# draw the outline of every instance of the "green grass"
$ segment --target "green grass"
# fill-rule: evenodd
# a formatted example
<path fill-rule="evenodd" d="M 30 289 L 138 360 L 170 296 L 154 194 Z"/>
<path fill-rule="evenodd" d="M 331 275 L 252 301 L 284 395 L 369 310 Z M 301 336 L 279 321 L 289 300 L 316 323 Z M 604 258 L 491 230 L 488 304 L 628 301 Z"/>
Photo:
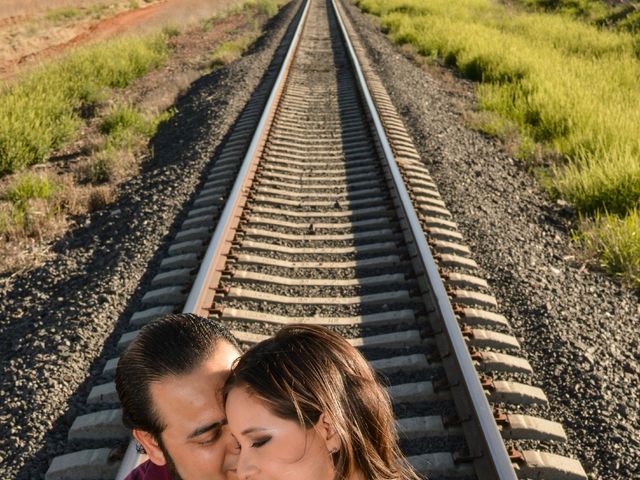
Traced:
<path fill-rule="evenodd" d="M 116 147 L 121 147 L 129 145 L 133 138 L 141 138 L 146 140 L 152 137 L 161 123 L 169 120 L 175 112 L 173 108 L 151 119 L 149 119 L 134 106 L 126 103 L 114 106 L 105 115 L 100 125 L 100 130 L 107 138 L 107 143 Z"/>
<path fill-rule="evenodd" d="M 61 8 L 50 10 L 45 14 L 45 18 L 50 21 L 57 24 L 68 22 L 77 18 L 83 16 L 83 12 L 78 8 L 70 8 Z"/>
<path fill-rule="evenodd" d="M 141 113 L 133 106 L 129 104 L 121 104 L 113 107 L 105 116 L 102 120 L 100 127 L 100 132 L 117 141 L 126 136 L 127 132 L 138 133 L 144 133 L 148 127 L 148 122 L 146 122 Z"/>
<path fill-rule="evenodd" d="M 235 3 L 202 22 L 203 28 L 206 31 L 210 30 L 214 24 L 221 20 L 230 16 L 241 15 L 250 15 L 253 22 L 254 26 L 258 25 L 265 17 L 270 18 L 278 13 L 280 6 L 284 4 L 286 0 L 243 0 L 245 1 Z M 262 19 L 255 17 L 263 17 Z"/>
<path fill-rule="evenodd" d="M 578 18 L 593 20 L 603 17 L 611 10 L 604 2 L 591 0 L 517 0 L 522 4 L 530 8 L 565 14 Z"/>
<path fill-rule="evenodd" d="M 97 102 L 105 88 L 123 88 L 152 68 L 159 66 L 169 56 L 165 36 L 154 35 L 146 37 L 133 37 L 121 39 L 97 46 L 80 49 L 62 59 L 39 68 L 15 84 L 0 86 L 0 175 L 16 171 L 33 164 L 45 161 L 51 153 L 72 139 L 81 122 L 79 113 L 81 106 Z"/>
<path fill-rule="evenodd" d="M 242 7 L 246 10 L 252 10 L 257 12 L 258 14 L 263 15 L 270 17 L 274 16 L 278 11 L 281 2 L 275 0 L 247 0 Z"/>
<path fill-rule="evenodd" d="M 630 12 L 623 18 L 617 23 L 619 28 L 636 34 L 640 34 L 640 7 L 637 10 Z"/>
<path fill-rule="evenodd" d="M 211 56 L 211 67 L 214 68 L 222 66 L 231 62 L 241 57 L 242 55 L 256 39 L 258 34 L 253 32 L 236 39 L 224 42 L 215 49 Z"/>
<path fill-rule="evenodd" d="M 620 2 L 616 5 L 600 0 L 516 0 L 516 2 L 533 11 L 544 11 L 557 13 L 568 16 L 597 25 L 621 30 L 632 31 L 639 31 L 640 23 L 640 2 L 635 1 L 625 2 Z"/>
<path fill-rule="evenodd" d="M 212 52 L 210 66 L 214 69 L 229 63 L 241 57 L 255 40 L 259 37 L 259 28 L 257 23 L 254 18 L 254 23 L 253 31 L 247 33 L 238 38 L 233 39 L 222 43 Z M 232 7 L 222 14 L 211 18 L 207 20 L 203 23 L 203 29 L 206 31 L 210 30 L 215 22 L 219 19 L 229 15 L 249 14 L 253 16 L 270 17 L 276 15 L 283 0 L 246 0 L 244 3 L 238 4 Z"/>
<path fill-rule="evenodd" d="M 116 105 L 109 109 L 102 119 L 99 128 L 100 132 L 104 135 L 106 140 L 103 148 L 94 155 L 87 172 L 87 179 L 92 183 L 102 183 L 119 180 L 126 177 L 136 166 L 135 158 L 140 149 L 154 136 L 159 126 L 170 119 L 175 113 L 175 109 L 172 108 L 153 117 L 144 114 L 131 104 L 125 103 Z"/>
<path fill-rule="evenodd" d="M 549 184 L 553 195 L 559 195 L 571 201 L 582 215 L 602 218 L 598 225 L 617 219 L 625 224 L 630 215 L 636 215 L 640 200 L 640 39 L 630 33 L 605 30 L 568 16 L 543 13 L 520 13 L 488 0 L 357 0 L 362 9 L 380 17 L 382 26 L 397 44 L 411 44 L 419 54 L 457 69 L 464 76 L 479 82 L 477 91 L 480 108 L 496 114 L 481 128 L 496 135 L 511 134 L 515 126 L 519 133 L 521 155 L 525 157 L 541 150 L 565 160 L 553 167 Z M 615 228 L 602 238 L 615 250 L 620 246 L 633 252 L 624 229 Z M 609 269 L 619 269 L 619 262 L 604 261 Z M 630 241 L 640 243 L 640 231 Z M 638 222 L 630 221 L 631 228 L 638 228 Z"/>
<path fill-rule="evenodd" d="M 603 266 L 608 270 L 618 276 L 622 281 L 631 283 L 636 286 L 640 286 L 640 242 L 638 238 L 640 230 L 640 208 L 629 211 L 623 218 L 605 213 L 597 213 L 593 219 L 584 219 L 581 223 L 581 230 L 576 239 L 584 245 L 586 249 L 597 253 Z"/>
<path fill-rule="evenodd" d="M 8 234 L 18 232 L 22 232 L 28 236 L 40 235 L 44 223 L 59 212 L 58 194 L 61 190 L 61 186 L 47 177 L 35 173 L 25 172 L 16 176 L 9 184 L 6 189 L 0 196 L 0 204 L 4 203 L 0 217 L 0 234 Z"/>
<path fill-rule="evenodd" d="M 11 184 L 7 190 L 2 196 L 3 199 L 8 201 L 15 205 L 22 205 L 26 204 L 28 200 L 36 198 L 43 199 L 49 199 L 54 195 L 57 189 L 57 185 L 46 177 L 44 176 L 32 173 L 24 173 L 16 178 Z"/>

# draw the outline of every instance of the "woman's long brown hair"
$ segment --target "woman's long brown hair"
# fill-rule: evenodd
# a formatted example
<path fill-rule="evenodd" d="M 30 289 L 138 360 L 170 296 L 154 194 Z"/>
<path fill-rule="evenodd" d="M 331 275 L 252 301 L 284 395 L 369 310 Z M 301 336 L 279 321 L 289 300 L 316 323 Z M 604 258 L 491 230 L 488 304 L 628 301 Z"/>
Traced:
<path fill-rule="evenodd" d="M 273 337 L 254 346 L 240 358 L 225 386 L 225 394 L 235 387 L 245 387 L 279 417 L 297 421 L 307 429 L 316 424 L 321 414 L 325 413 L 333 424 L 341 440 L 341 449 L 334 456 L 337 480 L 347 480 L 357 472 L 363 473 L 365 480 L 414 480 L 420 478 L 404 458 L 398 446 L 394 419 L 389 396 L 377 379 L 375 373 L 360 352 L 339 335 L 324 327 L 305 325 L 292 325 L 284 327 Z"/>

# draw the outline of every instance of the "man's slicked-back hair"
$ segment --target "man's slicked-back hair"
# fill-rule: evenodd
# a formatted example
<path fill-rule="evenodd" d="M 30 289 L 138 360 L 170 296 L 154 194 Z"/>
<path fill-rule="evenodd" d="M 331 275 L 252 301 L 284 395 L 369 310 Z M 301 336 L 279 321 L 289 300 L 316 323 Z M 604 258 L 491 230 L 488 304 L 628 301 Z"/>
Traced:
<path fill-rule="evenodd" d="M 194 370 L 214 353 L 219 342 L 227 342 L 240 350 L 236 340 L 227 328 L 217 321 L 191 314 L 170 314 L 143 327 L 138 335 L 121 356 L 116 369 L 115 381 L 123 412 L 123 422 L 126 427 L 146 431 L 158 439 L 165 427 L 154 408 L 150 391 L 151 383 L 160 381 L 165 377 L 187 374 Z"/>

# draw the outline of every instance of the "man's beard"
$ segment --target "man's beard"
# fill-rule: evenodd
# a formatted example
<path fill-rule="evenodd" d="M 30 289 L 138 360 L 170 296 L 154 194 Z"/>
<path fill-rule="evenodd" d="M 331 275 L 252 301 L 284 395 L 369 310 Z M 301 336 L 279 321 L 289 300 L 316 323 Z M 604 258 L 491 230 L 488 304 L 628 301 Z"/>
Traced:
<path fill-rule="evenodd" d="M 169 471 L 169 476 L 171 480 L 183 480 L 177 470 L 175 463 L 172 458 L 168 451 L 164 445 L 159 435 L 158 439 L 158 445 L 162 452 L 166 461 L 166 465 Z"/>

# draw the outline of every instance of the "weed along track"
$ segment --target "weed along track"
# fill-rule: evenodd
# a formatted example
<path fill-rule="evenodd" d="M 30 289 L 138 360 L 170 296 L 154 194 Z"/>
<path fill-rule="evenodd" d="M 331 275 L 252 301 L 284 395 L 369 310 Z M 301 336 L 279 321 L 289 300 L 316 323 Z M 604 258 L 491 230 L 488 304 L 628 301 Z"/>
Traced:
<path fill-rule="evenodd" d="M 238 339 L 247 345 L 263 340 L 287 322 L 329 325 L 361 349 L 387 382 L 394 405 L 403 451 L 426 478 L 513 479 L 517 478 L 586 479 L 580 463 L 557 453 L 565 437 L 562 426 L 542 417 L 547 399 L 533 384 L 529 362 L 518 356 L 519 342 L 510 334 L 508 320 L 495 312 L 496 304 L 484 280 L 475 275 L 476 266 L 379 80 L 370 68 L 349 25 L 331 0 L 304 1 L 260 86 L 235 124 L 190 212 L 143 301 L 145 307 L 131 317 L 131 331 L 123 336 L 118 346 L 125 348 L 142 325 L 165 313 L 182 311 L 214 316 L 229 325 Z M 117 445 L 126 444 L 128 433 L 122 426 L 112 377 L 117 359 L 107 361 L 102 384 L 95 386 L 87 399 L 93 412 L 77 418 L 70 430 L 68 454 L 54 458 L 46 478 L 121 478 L 139 460 L 133 444 L 119 451 Z"/>

